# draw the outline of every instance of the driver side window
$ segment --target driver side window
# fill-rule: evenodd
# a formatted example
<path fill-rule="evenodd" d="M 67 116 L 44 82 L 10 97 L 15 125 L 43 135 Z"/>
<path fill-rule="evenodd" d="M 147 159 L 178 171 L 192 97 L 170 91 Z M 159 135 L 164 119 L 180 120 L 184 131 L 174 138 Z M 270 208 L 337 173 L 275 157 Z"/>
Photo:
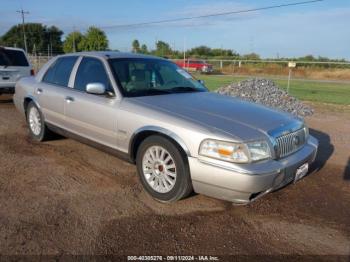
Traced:
<path fill-rule="evenodd" d="M 105 70 L 105 68 L 103 64 L 99 59 L 88 57 L 84 57 L 81 62 L 77 71 L 77 73 L 75 78 L 74 89 L 84 92 L 86 92 L 86 88 L 87 84 L 92 83 L 100 83 L 104 85 L 106 89 L 107 92 L 111 92 L 114 93 L 113 89 L 110 83 L 109 78 Z"/>

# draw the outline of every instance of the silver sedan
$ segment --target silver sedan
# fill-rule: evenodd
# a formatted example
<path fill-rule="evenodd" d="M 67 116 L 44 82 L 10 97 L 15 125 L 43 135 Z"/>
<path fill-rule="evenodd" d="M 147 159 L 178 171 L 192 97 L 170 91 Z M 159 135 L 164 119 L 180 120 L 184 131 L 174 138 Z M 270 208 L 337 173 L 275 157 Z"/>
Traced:
<path fill-rule="evenodd" d="M 164 202 L 176 201 L 189 195 L 192 191 L 241 204 L 246 204 L 293 181 L 297 181 L 308 173 L 309 165 L 314 161 L 318 146 L 317 140 L 310 135 L 304 121 L 288 114 L 272 110 L 262 106 L 242 101 L 238 99 L 209 92 L 204 85 L 171 61 L 155 57 L 117 52 L 90 52 L 70 54 L 56 57 L 47 63 L 35 77 L 23 78 L 17 83 L 14 97 L 15 105 L 26 118 L 32 138 L 38 141 L 46 140 L 54 132 L 80 140 L 121 157 L 132 163 L 136 163 L 139 177 L 146 191 L 155 199 Z"/>

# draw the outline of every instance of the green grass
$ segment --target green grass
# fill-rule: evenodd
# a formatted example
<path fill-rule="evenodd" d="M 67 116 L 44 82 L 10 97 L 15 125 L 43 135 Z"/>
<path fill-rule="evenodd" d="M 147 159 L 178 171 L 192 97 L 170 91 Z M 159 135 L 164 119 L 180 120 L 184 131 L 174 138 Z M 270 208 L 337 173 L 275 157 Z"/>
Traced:
<path fill-rule="evenodd" d="M 344 105 L 350 105 L 350 84 L 340 83 L 329 83 L 313 81 L 293 81 L 292 79 L 290 86 L 290 94 L 302 100 L 317 102 L 337 104 Z M 225 86 L 229 84 L 234 82 L 238 82 L 248 78 L 249 77 L 237 77 L 229 75 L 196 75 L 197 78 L 204 80 L 207 87 L 212 91 L 216 90 L 220 87 Z M 280 88 L 285 89 L 287 88 L 287 80 L 273 80 Z"/>

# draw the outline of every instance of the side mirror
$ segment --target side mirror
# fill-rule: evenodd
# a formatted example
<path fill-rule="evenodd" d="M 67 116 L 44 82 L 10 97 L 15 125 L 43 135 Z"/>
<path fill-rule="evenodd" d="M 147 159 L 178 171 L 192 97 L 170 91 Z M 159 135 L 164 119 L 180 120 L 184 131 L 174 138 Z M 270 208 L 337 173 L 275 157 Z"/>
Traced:
<path fill-rule="evenodd" d="M 86 92 L 92 94 L 101 95 L 106 93 L 106 89 L 104 85 L 105 84 L 99 83 L 90 83 L 88 84 L 87 84 L 86 88 Z"/>
<path fill-rule="evenodd" d="M 205 85 L 205 84 L 204 80 L 200 80 L 199 78 L 198 82 L 203 85 Z"/>

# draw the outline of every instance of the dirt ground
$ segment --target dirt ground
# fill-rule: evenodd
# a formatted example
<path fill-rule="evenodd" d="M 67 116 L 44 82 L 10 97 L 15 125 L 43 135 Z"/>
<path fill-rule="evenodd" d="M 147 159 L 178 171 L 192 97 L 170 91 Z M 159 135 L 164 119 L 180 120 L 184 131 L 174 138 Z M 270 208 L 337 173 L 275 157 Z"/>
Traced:
<path fill-rule="evenodd" d="M 298 183 L 271 194 L 247 206 L 234 206 L 230 203 L 199 195 L 195 195 L 173 204 L 167 205 L 156 202 L 149 197 L 141 187 L 134 166 L 98 150 L 70 139 L 59 139 L 39 144 L 29 140 L 25 122 L 8 99 L 2 95 L 0 103 L 0 255 L 44 254 L 49 255 L 78 254 L 159 255 L 230 255 L 234 254 L 257 255 L 305 254 L 312 255 L 342 255 L 346 260 L 350 253 L 350 108 L 341 109 L 328 106 L 316 106 L 316 114 L 307 120 L 313 134 L 320 140 L 320 150 L 315 167 L 318 169 Z"/>

